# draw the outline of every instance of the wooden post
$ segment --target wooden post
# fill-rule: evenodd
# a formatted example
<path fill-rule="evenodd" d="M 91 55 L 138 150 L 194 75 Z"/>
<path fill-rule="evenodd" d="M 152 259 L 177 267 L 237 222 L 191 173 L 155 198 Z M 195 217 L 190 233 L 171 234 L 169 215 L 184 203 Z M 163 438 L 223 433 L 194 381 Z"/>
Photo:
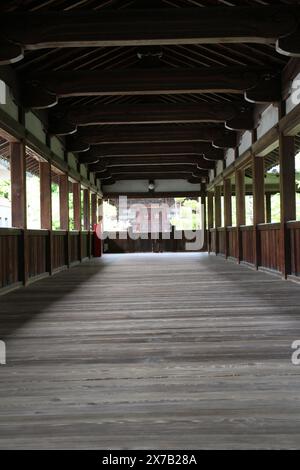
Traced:
<path fill-rule="evenodd" d="M 89 231 L 90 229 L 90 193 L 88 189 L 84 189 L 83 192 L 83 212 L 84 226 L 84 230 Z"/>
<path fill-rule="evenodd" d="M 218 228 L 221 227 L 222 222 L 221 209 L 221 186 L 216 186 L 215 189 L 215 223 L 216 235 L 215 233 L 216 239 L 216 256 L 219 252 L 219 237 Z"/>
<path fill-rule="evenodd" d="M 232 196 L 232 189 L 231 180 L 229 179 L 225 179 L 224 182 L 224 226 L 227 227 L 231 227 L 232 225 L 232 202 L 231 198 Z"/>
<path fill-rule="evenodd" d="M 210 254 L 211 250 L 211 234 L 210 230 L 213 228 L 214 222 L 214 215 L 213 210 L 214 212 L 213 201 L 213 194 L 210 190 L 207 194 L 208 214 L 208 251 Z"/>
<path fill-rule="evenodd" d="M 81 230 L 81 187 L 80 183 L 73 183 L 73 210 L 74 226 L 74 230 L 79 231 Z"/>
<path fill-rule="evenodd" d="M 282 275 L 285 279 L 289 273 L 291 275 L 291 247 L 290 234 L 287 228 L 287 222 L 296 219 L 296 193 L 295 170 L 295 141 L 294 137 L 279 134 L 279 152 L 280 174 L 281 218 L 280 254 Z"/>
<path fill-rule="evenodd" d="M 59 186 L 60 208 L 60 229 L 63 230 L 68 230 L 69 228 L 69 187 L 68 176 L 69 175 L 65 174 L 59 176 Z"/>
<path fill-rule="evenodd" d="M 18 276 L 25 286 L 27 284 L 29 277 L 29 251 L 27 229 L 27 213 L 26 190 L 26 159 L 25 146 L 24 142 L 15 142 L 10 144 L 10 160 L 11 182 L 11 193 L 12 215 L 12 226 L 18 228 L 22 229 L 19 246 L 19 264 L 18 268 L 19 272 Z"/>
<path fill-rule="evenodd" d="M 41 229 L 52 230 L 52 209 L 51 186 L 51 164 L 48 162 L 40 162 L 40 199 L 41 221 Z"/>
<path fill-rule="evenodd" d="M 224 179 L 224 216 L 225 238 L 225 257 L 228 258 L 228 227 L 232 226 L 232 189 L 231 180 L 229 179 Z"/>
<path fill-rule="evenodd" d="M 51 179 L 51 166 L 50 162 L 40 162 L 40 202 L 41 224 L 42 229 L 48 230 L 48 241 L 46 251 L 46 268 L 50 275 L 52 275 L 52 235 L 52 202 Z"/>
<path fill-rule="evenodd" d="M 79 232 L 78 241 L 78 255 L 79 261 L 82 261 L 82 244 L 81 223 L 81 184 L 79 183 L 73 183 L 73 208 L 74 226 L 74 230 L 78 231 Z"/>
<path fill-rule="evenodd" d="M 246 221 L 245 202 L 245 170 L 236 170 L 235 176 L 236 186 L 236 210 L 237 232 L 237 259 L 239 264 L 242 260 L 242 255 L 243 251 L 242 242 L 242 233 L 240 227 L 245 225 Z"/>
<path fill-rule="evenodd" d="M 257 225 L 265 222 L 265 200 L 264 195 L 265 191 L 264 164 L 264 158 L 253 155 L 252 158 L 253 185 L 253 210 L 254 232 L 254 264 L 257 270 L 259 266 L 261 257 L 260 246 L 259 231 Z"/>
<path fill-rule="evenodd" d="M 97 195 L 96 193 L 92 193 L 91 196 L 91 223 L 93 227 L 97 224 Z"/>
<path fill-rule="evenodd" d="M 26 163 L 25 146 L 23 142 L 10 143 L 10 156 L 11 178 L 11 193 L 12 215 L 12 227 L 26 229 L 27 227 L 27 219 L 26 212 L 27 214 L 26 191 Z"/>
<path fill-rule="evenodd" d="M 65 262 L 67 266 L 70 266 L 70 248 L 69 225 L 69 185 L 68 174 L 64 174 L 59 176 L 59 187 L 60 209 L 60 229 L 66 231 L 65 240 Z"/>

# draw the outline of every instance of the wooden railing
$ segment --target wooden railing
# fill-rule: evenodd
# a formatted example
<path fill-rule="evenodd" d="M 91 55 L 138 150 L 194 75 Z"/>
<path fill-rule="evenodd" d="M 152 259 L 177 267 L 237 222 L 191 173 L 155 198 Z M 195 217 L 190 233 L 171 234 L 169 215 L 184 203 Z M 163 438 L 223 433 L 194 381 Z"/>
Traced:
<path fill-rule="evenodd" d="M 234 258 L 238 258 L 238 231 L 236 227 L 229 227 L 227 228 L 226 247 L 226 256 L 229 257 Z"/>
<path fill-rule="evenodd" d="M 280 246 L 281 240 L 281 224 L 259 224 L 256 228 L 252 226 L 231 227 L 212 229 L 210 231 L 210 250 L 218 254 L 223 254 L 227 257 L 235 258 L 240 262 L 245 262 L 253 265 L 258 268 L 261 267 L 275 271 L 281 272 Z M 288 223 L 288 228 L 291 234 L 291 244 L 292 270 L 294 275 L 299 275 L 300 269 L 300 231 L 300 223 L 296 222 Z"/>
<path fill-rule="evenodd" d="M 281 271 L 280 248 L 280 224 L 260 224 L 257 226 L 258 234 L 258 265 L 262 267 L 276 271 Z"/>
<path fill-rule="evenodd" d="M 289 235 L 290 247 L 291 247 L 290 252 L 290 254 L 291 274 L 298 277 L 300 276 L 300 223 L 299 221 L 297 222 L 288 222 L 287 227 Z"/>
<path fill-rule="evenodd" d="M 0 288 L 7 287 L 7 286 L 16 284 L 21 281 L 21 272 L 20 255 L 22 247 L 21 248 L 22 238 L 22 230 L 12 229 L 0 228 Z"/>
<path fill-rule="evenodd" d="M 217 229 L 218 245 L 218 254 L 226 255 L 226 229 L 222 227 L 221 227 Z"/>
<path fill-rule="evenodd" d="M 69 231 L 27 230 L 4 228 L 0 228 L 0 288 L 7 288 L 21 283 L 26 284 L 32 280 L 43 275 L 51 274 L 56 271 L 88 258 L 92 255 L 92 242 L 93 232 L 83 231 L 84 232 Z"/>
<path fill-rule="evenodd" d="M 240 249 L 240 261 L 251 264 L 254 264 L 254 249 L 253 251 L 254 244 L 254 240 L 255 236 L 254 231 L 254 227 L 252 226 L 241 226 L 239 227 Z"/>

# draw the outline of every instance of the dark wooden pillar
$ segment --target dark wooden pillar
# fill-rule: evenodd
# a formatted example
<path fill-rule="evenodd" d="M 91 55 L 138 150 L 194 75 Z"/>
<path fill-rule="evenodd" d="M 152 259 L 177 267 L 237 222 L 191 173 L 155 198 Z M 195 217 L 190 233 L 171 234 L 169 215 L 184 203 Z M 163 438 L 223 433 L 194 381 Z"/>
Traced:
<path fill-rule="evenodd" d="M 254 244 L 253 248 L 254 252 L 254 264 L 257 269 L 259 268 L 261 256 L 260 249 L 259 231 L 257 225 L 265 222 L 265 195 L 264 197 L 265 190 L 264 186 L 265 182 L 264 175 L 264 157 L 258 157 L 253 155 L 252 158 L 253 185 L 253 210 L 254 232 Z"/>
<path fill-rule="evenodd" d="M 225 179 L 224 182 L 224 223 L 225 227 L 231 227 L 232 225 L 232 189 L 231 180 L 229 179 Z"/>
<path fill-rule="evenodd" d="M 202 229 L 204 230 L 204 244 L 202 248 L 202 250 L 207 250 L 208 241 L 207 220 L 207 215 L 206 206 L 207 202 L 206 197 L 207 197 L 206 190 L 206 186 L 203 182 L 201 185 L 201 199 L 200 197 L 201 203 L 201 209 L 203 212 L 202 221 L 203 219 L 203 225 Z"/>
<path fill-rule="evenodd" d="M 216 186 L 215 189 L 215 228 L 221 227 L 222 223 L 221 208 L 221 188 L 220 186 Z"/>
<path fill-rule="evenodd" d="M 41 229 L 52 230 L 52 210 L 51 187 L 51 164 L 48 162 L 40 162 L 40 198 L 41 220 Z"/>
<path fill-rule="evenodd" d="M 260 224 L 265 222 L 265 204 L 264 197 L 265 189 L 264 184 L 265 186 L 264 171 L 264 157 L 259 157 L 253 156 L 252 159 L 253 183 L 253 211 L 254 211 L 253 215 L 254 225 Z"/>
<path fill-rule="evenodd" d="M 221 206 L 221 186 L 216 186 L 215 189 L 215 227 L 216 231 L 215 235 L 216 251 L 216 256 L 219 252 L 219 235 L 218 228 L 221 227 L 222 223 Z"/>
<path fill-rule="evenodd" d="M 84 226 L 84 230 L 90 231 L 90 192 L 88 189 L 84 189 L 83 192 L 83 212 Z"/>
<path fill-rule="evenodd" d="M 237 170 L 235 175 L 236 185 L 236 214 L 237 226 L 245 225 L 246 221 L 245 204 L 245 174 L 244 170 Z"/>
<path fill-rule="evenodd" d="M 40 162 L 40 202 L 41 224 L 41 228 L 49 231 L 48 237 L 48 241 L 46 249 L 46 268 L 50 275 L 52 274 L 52 249 L 53 245 L 52 240 L 52 202 L 51 179 L 51 166 L 50 162 Z"/>
<path fill-rule="evenodd" d="M 237 259 L 239 264 L 242 260 L 243 256 L 242 237 L 242 233 L 240 227 L 245 225 L 246 221 L 245 200 L 245 171 L 242 169 L 236 171 L 235 175 L 236 187 L 236 210 L 237 232 Z"/>
<path fill-rule="evenodd" d="M 60 229 L 63 230 L 68 230 L 69 228 L 69 185 L 68 176 L 69 175 L 65 174 L 64 175 L 60 175 L 59 180 L 59 186 L 60 208 Z"/>
<path fill-rule="evenodd" d="M 74 226 L 74 230 L 79 231 L 81 230 L 81 187 L 80 183 L 73 183 L 73 210 Z"/>
<path fill-rule="evenodd" d="M 26 214 L 27 210 L 26 197 L 26 164 L 25 145 L 23 142 L 10 144 L 10 156 L 11 178 L 11 193 L 12 215 L 12 226 L 18 228 L 26 229 L 27 225 L 27 218 Z"/>
<path fill-rule="evenodd" d="M 208 251 L 211 252 L 211 229 L 213 228 L 214 224 L 214 215 L 213 198 L 213 194 L 210 190 L 207 194 L 208 215 L 208 219 L 207 223 L 208 227 Z"/>
<path fill-rule="evenodd" d="M 64 174 L 59 176 L 59 186 L 60 208 L 60 229 L 66 231 L 64 247 L 65 247 L 65 262 L 68 267 L 70 266 L 70 247 L 69 224 L 69 185 L 68 174 Z"/>
<path fill-rule="evenodd" d="M 92 193 L 91 196 L 91 223 L 93 227 L 97 224 L 97 195 L 96 193 Z"/>
<path fill-rule="evenodd" d="M 81 184 L 79 183 L 73 183 L 73 210 L 74 226 L 74 230 L 79 231 L 78 242 L 78 257 L 81 262 L 82 258 L 82 244 L 81 223 Z"/>
<path fill-rule="evenodd" d="M 266 223 L 271 223 L 272 218 L 271 201 L 272 193 L 268 192 L 266 194 Z"/>
<path fill-rule="evenodd" d="M 287 228 L 287 222 L 296 219 L 296 194 L 295 171 L 295 142 L 294 137 L 281 135 L 280 133 L 279 140 L 280 179 L 281 212 L 281 233 L 280 254 L 283 278 L 286 278 L 288 274 L 291 274 L 291 245 L 290 234 Z"/>
<path fill-rule="evenodd" d="M 26 161 L 25 144 L 21 142 L 10 143 L 10 160 L 11 182 L 11 193 L 12 215 L 12 226 L 18 228 L 22 229 L 19 245 L 19 257 L 18 276 L 25 286 L 27 284 L 29 277 L 29 250 L 27 228 L 27 213 L 26 190 Z"/>
<path fill-rule="evenodd" d="M 228 258 L 228 230 L 227 228 L 232 226 L 232 187 L 231 180 L 229 179 L 224 179 L 224 220 L 225 234 L 224 232 L 225 238 L 225 257 Z"/>

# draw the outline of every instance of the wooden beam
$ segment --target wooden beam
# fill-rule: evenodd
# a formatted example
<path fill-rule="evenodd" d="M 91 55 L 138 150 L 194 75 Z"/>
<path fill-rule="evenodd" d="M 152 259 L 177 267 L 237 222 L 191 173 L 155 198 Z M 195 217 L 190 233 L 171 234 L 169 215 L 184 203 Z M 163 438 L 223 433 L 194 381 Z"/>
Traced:
<path fill-rule="evenodd" d="M 12 225 L 13 227 L 26 229 L 27 225 L 27 214 L 26 191 L 26 167 L 25 144 L 22 142 L 10 143 L 10 160 L 11 182 L 11 194 L 12 216 Z"/>
<path fill-rule="evenodd" d="M 236 106 L 230 103 L 212 103 L 198 102 L 200 103 L 177 104 L 153 103 L 149 103 L 133 105 L 109 105 L 83 106 L 72 108 L 57 107 L 50 111 L 50 123 L 49 132 L 62 135 L 71 133 L 75 131 L 77 126 L 101 125 L 152 124 L 185 123 L 199 123 L 203 122 L 220 123 L 232 120 L 241 113 L 241 109 L 246 108 L 246 102 Z"/>
<path fill-rule="evenodd" d="M 122 173 L 126 174 L 137 173 L 147 173 L 147 172 L 151 173 L 162 172 L 160 173 L 175 172 L 180 173 L 180 172 L 184 173 L 188 173 L 206 177 L 208 173 L 207 174 L 207 170 L 204 170 L 197 167 L 197 165 L 167 165 L 156 164 L 152 165 L 146 165 L 122 166 L 117 166 L 109 167 L 108 169 L 98 173 L 100 176 L 103 172 L 105 175 L 109 171 L 110 174 L 113 175 L 116 173 Z"/>
<path fill-rule="evenodd" d="M 203 177 L 194 176 L 187 172 L 170 171 L 165 173 L 157 172 L 158 173 L 152 172 L 150 173 L 146 172 L 132 173 L 128 174 L 120 173 L 113 173 L 111 177 L 102 178 L 100 175 L 97 175 L 102 182 L 102 184 L 112 184 L 116 181 L 121 180 L 150 180 L 148 179 L 157 180 L 161 179 L 170 180 L 186 180 L 194 184 L 198 184 L 203 181 Z"/>
<path fill-rule="evenodd" d="M 153 156 L 158 155 L 162 156 L 169 155 L 196 155 L 203 156 L 208 159 L 223 160 L 224 158 L 224 151 L 222 150 L 213 148 L 210 143 L 193 143 L 189 142 L 185 143 L 178 142 L 176 143 L 152 143 L 147 145 L 138 143 L 136 144 L 103 144 L 91 147 L 90 151 L 80 154 L 79 159 L 80 163 L 97 162 L 102 157 L 112 157 Z"/>
<path fill-rule="evenodd" d="M 62 71 L 32 74 L 22 77 L 23 91 L 22 100 L 24 107 L 37 108 L 49 107 L 56 104 L 58 97 L 85 96 L 128 95 L 143 95 L 197 93 L 225 93 L 242 94 L 256 86 L 265 76 L 269 77 L 274 70 L 263 68 L 248 68 L 243 67 L 235 68 L 231 67 L 213 68 L 209 67 L 200 69 L 181 69 L 177 68 L 167 69 L 162 68 L 144 69 L 127 69 L 125 74 L 120 75 L 119 70 L 83 71 Z"/>
<path fill-rule="evenodd" d="M 1 55 L 0 60 L 4 62 L 15 61 L 22 57 L 23 48 L 32 49 L 63 47 L 81 47 L 134 46 L 164 44 L 200 44 L 253 42 L 258 43 L 273 43 L 279 38 L 289 35 L 295 31 L 300 14 L 298 7 L 283 6 L 264 7 L 260 6 L 256 8 L 238 7 L 233 8 L 223 7 L 213 8 L 138 10 L 106 10 L 80 13 L 74 12 L 42 12 L 2 13 L 1 18 L 2 36 L 6 38 L 15 48 Z M 286 50 L 283 44 L 279 43 L 278 51 Z"/>
<path fill-rule="evenodd" d="M 52 230 L 52 203 L 51 180 L 51 164 L 48 162 L 40 162 L 40 201 L 41 223 L 41 229 Z"/>
<path fill-rule="evenodd" d="M 155 156 L 142 156 L 125 157 L 119 156 L 115 157 L 101 158 L 98 163 L 96 163 L 89 165 L 89 170 L 94 171 L 119 166 L 151 165 L 155 165 L 159 164 L 164 165 L 188 165 L 197 165 L 198 168 L 205 169 L 213 169 L 216 164 L 212 161 L 205 160 L 201 155 L 193 155 L 187 156 L 183 155 L 165 156 L 157 155 Z"/>
<path fill-rule="evenodd" d="M 154 125 L 124 126 L 116 126 L 108 129 L 102 126 L 90 126 L 81 128 L 76 137 L 83 141 L 92 145 L 99 144 L 132 143 L 187 142 L 212 142 L 219 147 L 226 148 L 230 147 L 234 148 L 237 144 L 237 133 L 214 127 L 204 127 L 200 125 L 184 125 L 180 126 L 174 125 Z"/>
<path fill-rule="evenodd" d="M 281 73 L 276 73 L 273 77 L 271 73 L 269 77 L 267 73 L 259 82 L 255 87 L 249 90 L 245 91 L 244 95 L 246 100 L 251 103 L 259 103 L 263 104 L 268 103 L 275 103 L 281 101 L 282 97 L 281 78 Z"/>

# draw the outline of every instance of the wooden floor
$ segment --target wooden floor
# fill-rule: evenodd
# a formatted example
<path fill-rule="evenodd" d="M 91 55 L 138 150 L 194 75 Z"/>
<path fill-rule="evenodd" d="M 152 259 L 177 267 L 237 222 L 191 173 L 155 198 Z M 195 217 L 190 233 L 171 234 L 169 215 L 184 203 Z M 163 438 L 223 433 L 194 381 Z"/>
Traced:
<path fill-rule="evenodd" d="M 300 286 L 205 254 L 143 254 L 137 255 L 107 255 L 100 261 L 93 261 L 0 298 L 0 339 L 7 340 L 7 365 L 0 367 L 0 448 L 132 449 L 300 448 L 300 367 L 291 364 L 291 343 L 300 337 Z"/>

